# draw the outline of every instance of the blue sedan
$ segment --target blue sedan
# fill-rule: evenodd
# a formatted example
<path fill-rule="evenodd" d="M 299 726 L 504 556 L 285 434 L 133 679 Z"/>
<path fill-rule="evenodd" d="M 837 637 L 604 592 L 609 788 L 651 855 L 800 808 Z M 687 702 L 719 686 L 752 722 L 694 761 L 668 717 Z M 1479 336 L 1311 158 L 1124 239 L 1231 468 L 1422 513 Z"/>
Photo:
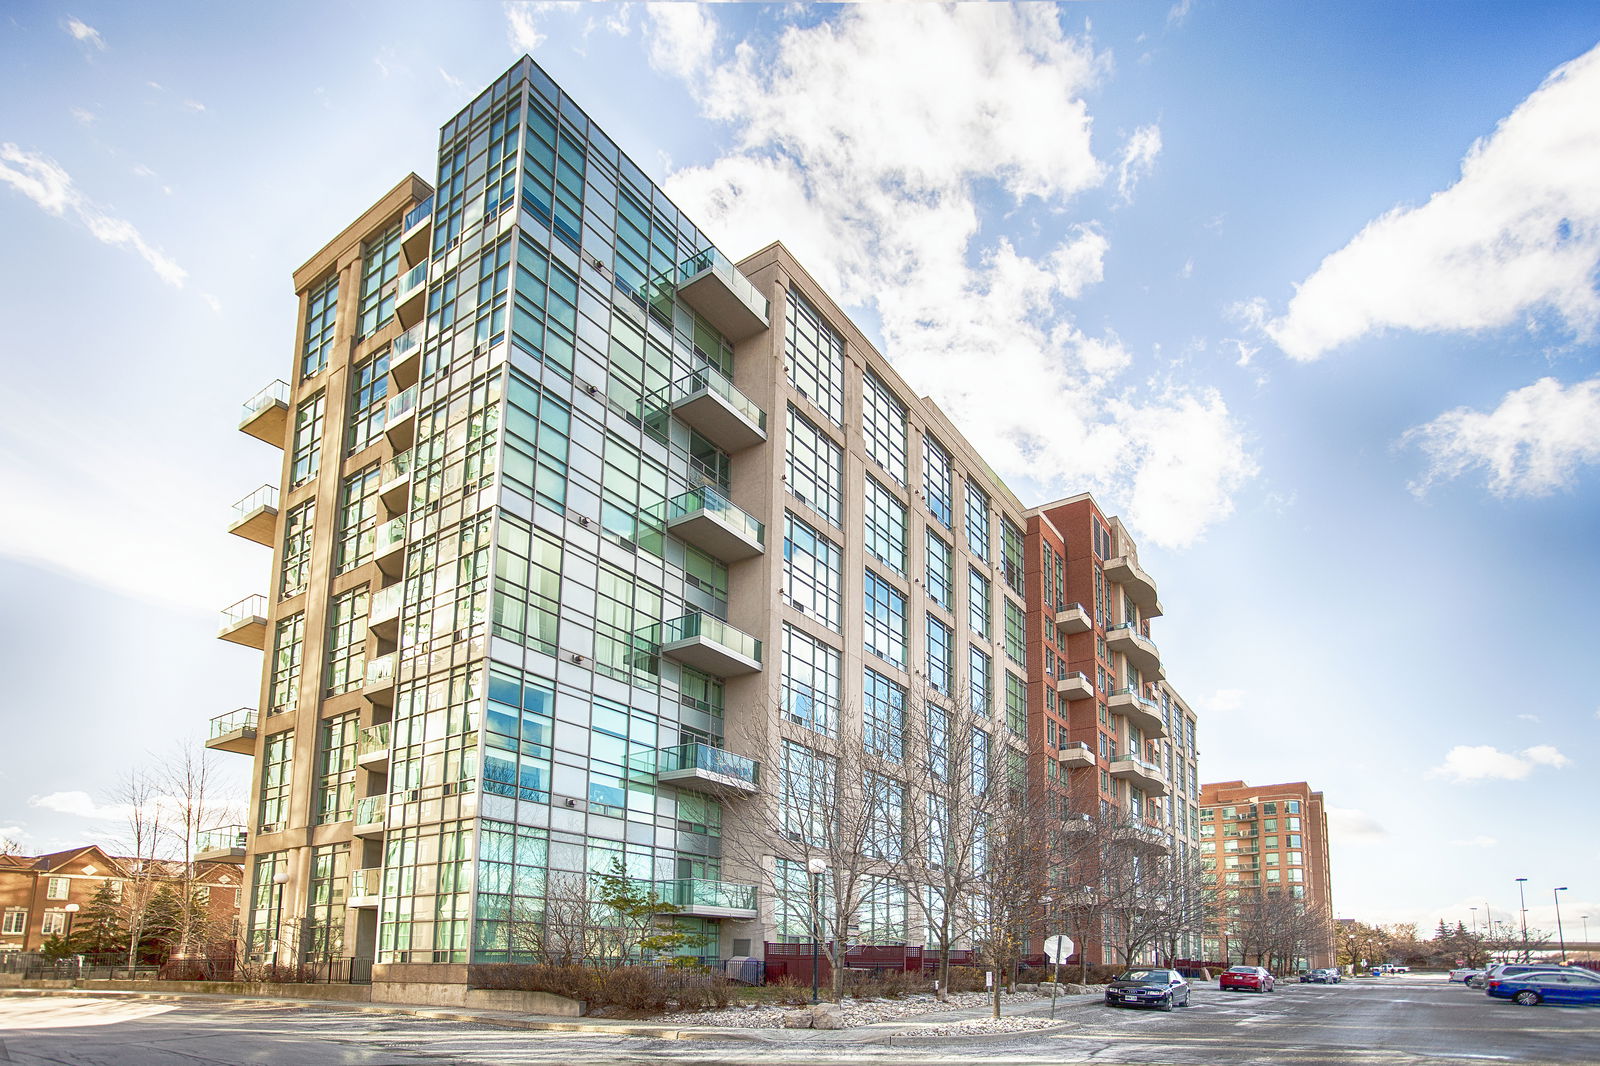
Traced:
<path fill-rule="evenodd" d="M 1576 1005 L 1600 1005 L 1600 975 L 1584 969 L 1569 968 L 1565 969 L 1521 973 L 1509 977 L 1489 979 L 1485 992 L 1492 997 L 1507 998 L 1518 1004 L 1531 1006 L 1541 1003 Z"/>

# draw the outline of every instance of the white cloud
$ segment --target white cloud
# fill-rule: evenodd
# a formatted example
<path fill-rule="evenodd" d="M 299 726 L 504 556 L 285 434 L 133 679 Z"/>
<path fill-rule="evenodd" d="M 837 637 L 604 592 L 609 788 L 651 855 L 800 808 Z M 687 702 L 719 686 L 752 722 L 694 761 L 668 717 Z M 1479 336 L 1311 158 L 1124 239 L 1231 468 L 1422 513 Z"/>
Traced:
<path fill-rule="evenodd" d="M 1134 186 L 1153 169 L 1154 163 L 1162 148 L 1161 132 L 1156 125 L 1138 127 L 1125 143 L 1118 169 L 1118 192 L 1125 202 L 1130 201 Z"/>
<path fill-rule="evenodd" d="M 1168 9 L 1166 21 L 1169 26 L 1180 24 L 1185 21 L 1192 7 L 1192 0 L 1179 0 Z"/>
<path fill-rule="evenodd" d="M 92 112 L 86 109 L 78 107 L 73 107 L 69 109 L 71 114 L 76 121 L 85 126 L 92 125 L 96 120 L 97 116 Z"/>
<path fill-rule="evenodd" d="M 558 0 L 516 0 L 504 4 L 503 9 L 506 16 L 511 43 L 516 51 L 530 53 L 534 51 L 546 40 L 546 35 L 539 28 L 537 18 L 552 11 L 574 12 L 583 5 L 576 2 L 562 2 Z"/>
<path fill-rule="evenodd" d="M 23 150 L 13 143 L 0 144 L 0 183 L 10 184 L 50 215 L 64 218 L 69 210 L 100 242 L 114 246 L 126 245 L 134 249 L 165 283 L 181 288 L 188 274 L 177 263 L 147 242 L 132 223 L 110 214 L 83 195 L 76 187 L 70 175 L 49 157 Z"/>
<path fill-rule="evenodd" d="M 1537 497 L 1570 486 L 1580 466 L 1600 462 L 1600 377 L 1566 387 L 1552 378 L 1543 378 L 1531 385 L 1507 393 L 1495 410 L 1486 413 L 1461 406 L 1405 433 L 1400 442 L 1419 446 L 1429 459 L 1429 468 L 1411 487 L 1422 495 L 1437 481 L 1457 478 L 1479 469 L 1487 475 L 1489 491 L 1498 496 Z"/>
<path fill-rule="evenodd" d="M 1516 716 L 1519 720 L 1522 720 L 1537 724 L 1541 722 L 1541 719 L 1538 715 L 1525 713 L 1521 713 Z"/>
<path fill-rule="evenodd" d="M 99 804 L 84 791 L 61 791 L 42 796 L 30 796 L 27 802 L 32 807 L 89 819 L 111 821 L 125 819 L 131 809 L 125 804 Z"/>
<path fill-rule="evenodd" d="M 1328 256 L 1297 289 L 1284 316 L 1265 322 L 1266 331 L 1284 352 L 1296 360 L 1313 360 L 1339 346 L 1373 332 L 1396 328 L 1423 331 L 1472 331 L 1503 327 L 1545 311 L 1555 313 L 1578 338 L 1592 337 L 1600 312 L 1593 274 L 1600 259 L 1600 51 L 1599 47 L 1557 69 L 1487 137 L 1474 144 L 1462 162 L 1460 180 L 1419 207 L 1396 207 L 1370 223 L 1343 248 Z"/>
<path fill-rule="evenodd" d="M 1570 760 L 1554 747 L 1546 745 L 1533 746 L 1518 753 L 1501 751 L 1490 745 L 1468 746 L 1459 745 L 1450 749 L 1441 765 L 1428 770 L 1429 777 L 1441 777 L 1460 783 L 1484 780 L 1523 780 L 1539 765 L 1558 769 L 1570 764 Z"/>
<path fill-rule="evenodd" d="M 193 113 L 202 113 L 206 111 L 206 107 L 203 103 L 193 100 L 185 100 L 182 106 L 187 110 Z"/>
<path fill-rule="evenodd" d="M 214 313 L 221 314 L 223 309 L 220 300 L 210 293 L 201 293 L 202 298 Z"/>
<path fill-rule="evenodd" d="M 1196 708 L 1206 713 L 1232 712 L 1243 708 L 1246 690 L 1229 688 L 1231 689 L 1220 689 L 1208 697 L 1204 697 L 1194 702 Z"/>
<path fill-rule="evenodd" d="M 98 51 L 107 51 L 107 46 L 101 34 L 95 29 L 74 16 L 68 16 L 62 24 L 65 31 L 78 41 Z"/>
<path fill-rule="evenodd" d="M 464 82 L 450 73 L 441 66 L 436 69 L 440 76 L 445 83 L 451 87 L 458 89 L 463 87 Z"/>
<path fill-rule="evenodd" d="M 1104 73 L 1108 61 L 1090 42 L 1064 33 L 1055 8 L 1042 5 L 864 5 L 837 8 L 828 22 L 787 28 L 769 47 L 746 41 L 729 50 L 720 46 L 710 7 L 651 4 L 653 64 L 682 78 L 706 115 L 731 126 L 737 147 L 709 165 L 681 170 L 666 181 L 669 193 L 733 255 L 742 256 L 780 238 L 841 304 L 875 314 L 888 356 L 913 386 L 938 402 L 1003 477 L 1029 480 L 1031 490 L 1062 495 L 1090 489 L 1111 503 L 1127 502 L 1126 520 L 1154 543 L 1182 546 L 1231 510 L 1231 493 L 1254 469 L 1221 395 L 1162 381 L 1139 397 L 1122 381 L 1134 358 L 1112 331 L 1082 329 L 1067 304 L 1102 278 L 1108 241 L 1092 220 L 1073 221 L 1066 209 L 1077 194 L 1103 185 L 1112 171 L 1090 149 L 1091 119 L 1083 97 Z M 1025 251 L 994 232 L 1001 211 L 1022 230 L 1033 222 L 1046 238 Z M 1129 189 L 1159 144 L 1150 126 L 1126 162 Z"/>
<path fill-rule="evenodd" d="M 1497 846 L 1499 842 L 1496 838 L 1485 835 L 1478 835 L 1469 839 L 1452 842 L 1454 846 L 1484 848 L 1491 848 Z"/>
<path fill-rule="evenodd" d="M 1365 811 L 1360 809 L 1328 807 L 1326 811 L 1330 837 L 1342 844 L 1370 844 L 1386 838 L 1389 834 L 1385 827 Z"/>

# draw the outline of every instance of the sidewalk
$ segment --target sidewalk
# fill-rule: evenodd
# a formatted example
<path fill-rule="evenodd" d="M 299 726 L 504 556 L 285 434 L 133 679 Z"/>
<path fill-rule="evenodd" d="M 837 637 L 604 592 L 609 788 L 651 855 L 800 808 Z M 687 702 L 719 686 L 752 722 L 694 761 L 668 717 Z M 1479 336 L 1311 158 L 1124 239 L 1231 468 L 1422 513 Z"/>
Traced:
<path fill-rule="evenodd" d="M 779 1043 L 869 1043 L 912 1040 L 967 1040 L 1014 1034 L 932 1034 L 928 1031 L 992 1016 L 989 1006 L 944 1011 L 879 1022 L 842 1030 L 787 1029 L 665 1025 L 644 1021 L 563 1018 L 494 1010 L 470 1010 L 398 1004 L 358 1004 L 337 1000 L 176 992 L 142 992 L 49 988 L 0 988 L 0 997 L 61 997 L 218 1005 L 283 1006 L 375 1015 L 402 1015 L 426 1020 L 460 1022 L 526 1030 L 624 1035 L 651 1039 Z M 1102 1002 L 1099 995 L 1061 996 L 1057 1002 L 1057 1019 L 1065 1026 L 1073 1009 Z M 1049 1001 L 1002 1004 L 1002 1016 L 1049 1017 Z M 1048 1032 L 1035 1028 L 1027 1033 Z"/>

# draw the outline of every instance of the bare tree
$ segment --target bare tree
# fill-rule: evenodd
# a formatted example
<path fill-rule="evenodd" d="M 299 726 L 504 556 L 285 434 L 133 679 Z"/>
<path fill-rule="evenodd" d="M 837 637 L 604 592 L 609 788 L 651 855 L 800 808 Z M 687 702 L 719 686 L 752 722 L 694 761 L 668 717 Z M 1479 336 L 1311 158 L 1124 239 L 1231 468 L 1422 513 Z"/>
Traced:
<path fill-rule="evenodd" d="M 591 892 L 588 878 L 580 872 L 551 872 L 547 879 L 545 896 L 542 901 L 518 897 L 508 916 L 508 937 L 512 953 L 529 956 L 536 962 L 555 965 L 572 965 L 581 963 L 595 955 L 598 947 L 597 925 L 598 905 Z"/>
<path fill-rule="evenodd" d="M 924 690 L 908 698 L 907 718 L 922 727 L 909 730 L 905 762 L 919 779 L 920 801 L 914 796 L 907 806 L 905 846 L 898 865 L 904 880 L 911 886 L 910 899 L 926 935 L 938 951 L 937 984 L 940 998 L 947 997 L 950 978 L 950 954 L 957 944 L 972 938 L 976 919 L 974 904 L 982 895 L 983 855 L 991 827 L 1004 819 L 1011 796 L 1006 788 L 988 786 L 1003 777 L 1002 753 L 1004 749 L 971 714 L 965 701 Z"/>
<path fill-rule="evenodd" d="M 197 905 L 197 866 L 194 858 L 196 843 L 201 832 L 215 827 L 227 818 L 231 806 L 218 791 L 205 748 L 192 744 L 178 747 L 158 762 L 151 773 L 151 785 L 160 792 L 157 801 L 165 810 L 164 819 L 157 824 L 156 831 L 165 838 L 165 850 L 171 853 L 175 862 L 172 872 L 178 894 L 184 904 L 179 910 L 179 923 L 175 939 L 175 954 L 182 956 L 208 944 L 213 934 L 207 909 Z"/>
<path fill-rule="evenodd" d="M 895 878 L 903 848 L 907 789 L 903 780 L 904 730 L 888 726 L 868 732 L 859 714 L 843 713 L 817 720 L 821 732 L 783 725 L 770 733 L 740 737 L 742 750 L 764 752 L 770 780 L 776 779 L 776 790 L 738 806 L 739 832 L 724 835 L 725 854 L 739 867 L 763 881 L 777 908 L 778 927 L 788 936 L 800 934 L 814 941 L 831 967 L 831 998 L 843 998 L 846 954 L 856 943 L 858 919 L 876 889 L 905 893 Z"/>
<path fill-rule="evenodd" d="M 147 916 L 156 893 L 165 879 L 161 863 L 168 840 L 163 824 L 161 793 L 158 778 L 145 768 L 136 767 L 129 770 L 114 794 L 114 799 L 126 809 L 123 839 L 118 843 L 125 871 L 121 902 L 124 922 L 128 932 L 128 967 L 137 966 L 139 945 L 144 935 Z"/>

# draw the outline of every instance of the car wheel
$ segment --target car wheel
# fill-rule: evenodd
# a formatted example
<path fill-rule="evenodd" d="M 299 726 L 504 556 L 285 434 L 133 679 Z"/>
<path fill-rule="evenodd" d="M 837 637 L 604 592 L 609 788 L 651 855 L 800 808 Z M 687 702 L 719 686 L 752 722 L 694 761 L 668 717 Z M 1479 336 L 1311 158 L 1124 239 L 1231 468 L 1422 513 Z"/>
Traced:
<path fill-rule="evenodd" d="M 1165 1012 L 1172 1012 L 1174 1005 L 1172 997 L 1169 993 L 1160 1003 L 1160 1009 Z"/>
<path fill-rule="evenodd" d="M 1538 993 L 1530 990 L 1526 990 L 1518 992 L 1514 995 L 1513 1000 L 1517 1004 L 1525 1006 L 1530 1006 L 1539 1004 L 1543 998 Z"/>

